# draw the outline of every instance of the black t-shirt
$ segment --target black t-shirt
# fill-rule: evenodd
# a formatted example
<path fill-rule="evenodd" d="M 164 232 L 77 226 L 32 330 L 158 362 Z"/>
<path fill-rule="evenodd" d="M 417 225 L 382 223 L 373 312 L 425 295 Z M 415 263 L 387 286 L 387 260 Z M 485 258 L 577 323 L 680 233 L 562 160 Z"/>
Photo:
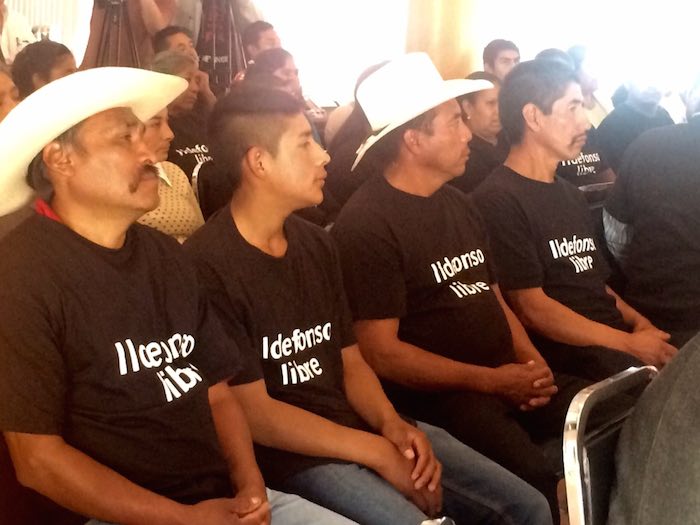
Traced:
<path fill-rule="evenodd" d="M 469 143 L 470 155 L 466 165 L 464 174 L 450 181 L 451 184 L 466 193 L 470 193 L 496 168 L 504 162 L 508 154 L 509 146 L 501 139 L 496 146 L 475 135 Z"/>
<path fill-rule="evenodd" d="M 627 149 L 618 178 L 606 206 L 609 213 L 620 221 L 632 225 L 633 233 L 623 268 L 628 281 L 624 298 L 654 322 L 668 330 L 700 329 L 700 212 L 700 180 L 698 170 L 700 163 L 700 117 L 693 117 L 688 124 L 670 126 L 646 132 Z"/>
<path fill-rule="evenodd" d="M 175 241 L 147 227 L 135 224 L 128 232 L 124 247 L 114 251 L 94 244 L 57 222 L 36 214 L 7 236 L 1 243 L 0 334 L 0 430 L 63 436 L 66 442 L 139 485 L 176 500 L 189 503 L 230 494 L 227 468 L 221 456 L 208 402 L 208 386 L 238 375 L 238 349 L 226 335 L 199 293 L 196 273 Z"/>
<path fill-rule="evenodd" d="M 599 144 L 595 128 L 591 128 L 587 133 L 587 139 L 580 154 L 574 159 L 562 161 L 557 168 L 557 175 L 580 189 L 584 194 L 589 205 L 601 205 L 607 193 L 604 191 L 616 177 L 605 160 L 602 150 Z"/>
<path fill-rule="evenodd" d="M 351 320 L 343 290 L 337 254 L 326 232 L 294 215 L 286 220 L 285 229 L 288 245 L 286 254 L 279 258 L 268 255 L 248 243 L 240 234 L 228 210 L 224 209 L 215 214 L 210 221 L 190 238 L 185 246 L 195 260 L 208 293 L 223 321 L 225 329 L 238 341 L 248 354 L 248 367 L 244 374 L 246 383 L 264 378 L 269 396 L 319 415 L 344 426 L 366 429 L 366 425 L 350 406 L 345 395 L 341 349 L 355 343 Z M 267 483 L 274 486 L 296 472 L 335 460 L 305 456 L 258 446 L 257 459 Z"/>
<path fill-rule="evenodd" d="M 665 109 L 658 107 L 655 115 L 650 117 L 632 108 L 629 103 L 625 102 L 616 107 L 612 112 L 605 117 L 598 127 L 596 133 L 598 142 L 604 157 L 614 172 L 618 171 L 624 153 L 627 147 L 643 132 L 653 128 L 673 124 L 673 120 Z"/>
<path fill-rule="evenodd" d="M 467 196 L 451 186 L 445 186 L 429 197 L 420 197 L 395 189 L 380 175 L 368 180 L 346 204 L 331 232 L 339 247 L 346 289 L 355 320 L 399 318 L 399 338 L 426 350 L 462 362 L 494 367 L 514 360 L 511 332 L 504 313 L 491 287 L 497 281 L 492 268 L 487 239 L 481 222 Z"/>
<path fill-rule="evenodd" d="M 233 187 L 227 170 L 222 166 L 217 165 L 210 150 L 207 135 L 206 120 L 199 114 L 192 112 L 182 116 L 170 116 L 169 124 L 174 134 L 174 138 L 171 142 L 167 160 L 179 166 L 185 173 L 195 189 L 200 206 L 205 220 L 217 210 L 228 204 L 233 192 Z"/>
<path fill-rule="evenodd" d="M 552 184 L 526 178 L 504 166 L 495 170 L 474 194 L 474 200 L 482 214 L 489 232 L 495 261 L 502 288 L 508 290 L 542 288 L 548 296 L 587 318 L 621 329 L 625 325 L 612 297 L 606 292 L 605 285 L 609 270 L 597 247 L 593 228 L 585 199 L 575 187 L 557 177 Z"/>

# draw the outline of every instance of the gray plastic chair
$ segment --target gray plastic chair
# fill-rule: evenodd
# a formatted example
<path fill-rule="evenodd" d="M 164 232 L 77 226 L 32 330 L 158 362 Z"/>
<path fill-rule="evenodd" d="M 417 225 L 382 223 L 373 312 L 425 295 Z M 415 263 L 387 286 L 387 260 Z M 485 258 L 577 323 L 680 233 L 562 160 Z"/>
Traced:
<path fill-rule="evenodd" d="M 563 452 L 565 477 L 570 525 L 606 525 L 610 493 L 615 477 L 615 453 L 620 431 L 625 420 L 632 412 L 637 400 L 650 381 L 659 373 L 652 365 L 637 368 L 632 367 L 609 378 L 594 384 L 580 391 L 573 399 L 568 410 L 564 429 Z"/>

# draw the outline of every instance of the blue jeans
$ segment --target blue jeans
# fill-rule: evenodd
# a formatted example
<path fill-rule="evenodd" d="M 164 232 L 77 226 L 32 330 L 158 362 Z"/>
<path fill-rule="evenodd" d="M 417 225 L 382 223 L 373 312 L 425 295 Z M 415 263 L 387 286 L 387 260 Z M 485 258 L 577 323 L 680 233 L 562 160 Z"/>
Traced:
<path fill-rule="evenodd" d="M 267 489 L 267 496 L 270 504 L 272 517 L 271 524 L 274 525 L 358 525 L 344 517 L 301 498 L 293 494 L 289 494 Z M 95 520 L 91 520 L 85 525 L 114 525 L 108 523 Z"/>
<path fill-rule="evenodd" d="M 429 438 L 436 456 L 443 465 L 443 512 L 459 525 L 486 524 L 521 525 L 551 525 L 552 519 L 547 501 L 542 494 L 516 476 L 457 440 L 442 429 L 423 423 L 417 425 Z M 422 511 L 384 480 L 372 471 L 357 464 L 328 464 L 310 468 L 287 479 L 282 488 L 317 503 L 364 525 L 418 525 L 428 518 Z"/>

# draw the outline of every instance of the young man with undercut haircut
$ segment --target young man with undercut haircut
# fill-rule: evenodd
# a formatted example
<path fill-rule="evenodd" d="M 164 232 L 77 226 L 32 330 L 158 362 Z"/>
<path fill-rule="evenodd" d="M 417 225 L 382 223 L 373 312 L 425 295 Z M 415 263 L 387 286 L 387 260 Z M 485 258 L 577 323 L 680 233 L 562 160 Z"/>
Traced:
<path fill-rule="evenodd" d="M 596 243 L 594 231 L 585 199 L 574 186 L 556 176 L 557 167 L 562 160 L 575 158 L 584 146 L 589 127 L 580 87 L 572 69 L 559 61 L 538 59 L 518 66 L 510 74 L 501 89 L 500 100 L 501 122 L 511 142 L 511 149 L 504 166 L 495 171 L 475 192 L 475 199 L 488 227 L 500 281 L 515 312 L 532 334 L 539 349 L 555 369 L 599 380 L 629 367 L 643 363 L 661 366 L 672 358 L 677 350 L 667 342 L 670 336 L 653 326 L 651 322 L 625 302 L 605 284 L 609 271 Z"/>
<path fill-rule="evenodd" d="M 548 460 L 539 444 L 546 439 L 559 439 L 569 401 L 586 382 L 573 377 L 555 376 L 501 296 L 485 228 L 470 198 L 447 182 L 460 175 L 470 154 L 468 145 L 471 135 L 455 98 L 467 92 L 493 88 L 487 80 L 443 80 L 426 55 L 415 53 L 389 63 L 368 77 L 358 88 L 357 97 L 375 132 L 365 141 L 356 160 L 377 167 L 378 174 L 366 182 L 344 206 L 331 232 L 338 244 L 346 287 L 361 351 L 385 383 L 388 393 L 400 411 L 447 429 L 452 435 L 514 472 L 546 495 L 553 519 L 559 520 L 557 493 L 561 460 Z"/>
<path fill-rule="evenodd" d="M 338 255 L 327 233 L 293 214 L 296 210 L 321 203 L 328 155 L 314 140 L 300 101 L 280 90 L 242 89 L 227 96 L 215 108 L 211 129 L 217 154 L 224 158 L 236 187 L 230 207 L 220 211 L 184 245 L 196 260 L 208 293 L 228 332 L 244 345 L 250 358 L 245 381 L 234 388 L 248 418 L 258 449 L 257 458 L 269 484 L 301 495 L 365 525 L 419 525 L 429 518 L 446 514 L 459 524 L 506 523 L 547 524 L 549 511 L 543 498 L 529 485 L 434 426 L 402 420 L 384 394 L 375 374 L 364 360 L 356 344 L 343 288 Z"/>

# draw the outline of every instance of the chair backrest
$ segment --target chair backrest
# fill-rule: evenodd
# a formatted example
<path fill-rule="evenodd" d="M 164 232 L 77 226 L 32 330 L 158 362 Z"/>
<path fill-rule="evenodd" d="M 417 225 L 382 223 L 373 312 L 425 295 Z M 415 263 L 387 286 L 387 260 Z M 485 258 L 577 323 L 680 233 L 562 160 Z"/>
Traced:
<path fill-rule="evenodd" d="M 565 476 L 570 525 L 606 525 L 610 493 L 615 477 L 615 452 L 620 431 L 625 420 L 631 413 L 638 398 L 649 382 L 659 373 L 654 366 L 632 367 L 609 378 L 585 388 L 573 398 L 567 414 L 564 431 L 563 450 Z"/>

